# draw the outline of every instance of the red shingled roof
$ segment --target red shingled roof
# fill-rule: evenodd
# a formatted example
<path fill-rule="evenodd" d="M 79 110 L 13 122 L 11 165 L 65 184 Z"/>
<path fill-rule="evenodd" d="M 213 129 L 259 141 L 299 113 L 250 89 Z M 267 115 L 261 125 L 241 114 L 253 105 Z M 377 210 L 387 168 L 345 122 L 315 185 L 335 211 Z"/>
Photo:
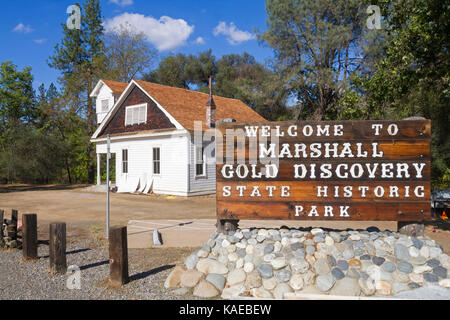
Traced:
<path fill-rule="evenodd" d="M 152 97 L 187 130 L 194 130 L 194 121 L 202 121 L 204 130 L 208 128 L 205 126 L 206 114 L 206 106 L 209 96 L 208 94 L 190 90 L 162 85 L 143 81 L 135 80 L 136 83 Z M 225 98 L 220 96 L 212 95 L 216 106 L 216 121 L 221 119 L 232 118 L 239 122 L 250 122 L 267 121 L 255 111 L 238 99 Z M 103 80 L 103 82 L 111 88 L 114 92 L 123 91 L 129 84 L 113 81 Z"/>

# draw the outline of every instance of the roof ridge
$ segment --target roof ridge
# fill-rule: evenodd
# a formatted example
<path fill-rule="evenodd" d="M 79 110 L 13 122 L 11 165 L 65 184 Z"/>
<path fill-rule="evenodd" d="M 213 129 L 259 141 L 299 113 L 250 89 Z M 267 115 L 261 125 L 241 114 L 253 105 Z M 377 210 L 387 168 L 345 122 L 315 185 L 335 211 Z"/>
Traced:
<path fill-rule="evenodd" d="M 147 81 L 134 79 L 132 80 L 137 82 L 137 83 L 141 82 L 168 88 L 173 89 L 181 90 L 196 94 L 200 94 L 205 95 L 209 97 L 209 93 L 205 93 L 200 91 L 193 90 L 177 87 L 170 86 Z M 234 100 L 238 101 L 243 103 L 243 101 L 239 99 L 235 98 L 231 98 L 213 94 L 213 97 L 218 97 L 218 98 Z"/>

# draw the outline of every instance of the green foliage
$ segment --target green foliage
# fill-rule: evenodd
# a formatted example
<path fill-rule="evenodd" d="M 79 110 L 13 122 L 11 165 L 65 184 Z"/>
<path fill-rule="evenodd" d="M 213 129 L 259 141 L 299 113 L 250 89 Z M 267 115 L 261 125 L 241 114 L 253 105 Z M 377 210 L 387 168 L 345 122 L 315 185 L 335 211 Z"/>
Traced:
<path fill-rule="evenodd" d="M 277 120 L 286 119 L 289 111 L 286 107 L 287 92 L 281 82 L 278 74 L 257 62 L 254 57 L 247 53 L 240 55 L 236 54 L 224 55 L 218 61 L 212 54 L 212 50 L 200 53 L 196 56 L 179 54 L 175 56 L 169 56 L 162 60 L 157 69 L 144 76 L 144 80 L 186 89 L 195 88 L 202 92 L 209 93 L 209 76 L 213 76 L 214 81 L 213 94 L 241 100 L 269 120 Z"/>
<path fill-rule="evenodd" d="M 61 71 L 61 76 L 59 80 L 64 89 L 64 97 L 67 103 L 72 109 L 74 115 L 86 119 L 81 125 L 86 128 L 85 143 L 85 157 L 78 158 L 79 164 L 76 174 L 79 176 L 87 176 L 86 182 L 93 182 L 95 177 L 95 151 L 90 141 L 90 137 L 94 133 L 96 126 L 95 115 L 95 106 L 92 98 L 89 96 L 99 79 L 106 74 L 107 69 L 104 40 L 104 32 L 99 0 L 86 0 L 83 6 L 81 21 L 81 29 L 68 29 L 66 25 L 62 23 L 63 37 L 60 44 L 56 45 L 54 54 L 49 60 L 49 66 Z M 86 174 L 81 174 L 81 170 L 87 170 Z"/>
<path fill-rule="evenodd" d="M 349 85 L 349 78 L 355 71 L 364 67 L 365 59 L 362 57 L 371 55 L 365 47 L 374 41 L 368 35 L 365 27 L 365 3 L 358 0 L 340 0 L 336 1 L 324 0 L 267 0 L 266 5 L 268 30 L 258 35 L 260 41 L 273 49 L 276 56 L 275 65 L 290 93 L 297 99 L 296 116 L 300 119 L 309 118 L 318 120 L 333 119 L 338 118 L 338 111 L 337 104 L 342 94 Z"/>
<path fill-rule="evenodd" d="M 129 27 L 121 26 L 116 32 L 106 34 L 106 40 L 105 38 L 106 49 L 107 77 L 108 79 L 123 82 L 129 82 L 137 76 L 141 75 L 145 71 L 150 68 L 156 56 L 156 51 L 150 48 L 145 39 L 144 34 L 140 33 L 137 34 L 131 31 Z"/>
<path fill-rule="evenodd" d="M 432 120 L 432 178 L 434 186 L 450 188 L 448 181 L 448 170 L 450 166 L 450 58 L 449 54 L 450 6 L 447 1 L 435 0 L 399 0 L 394 2 L 380 1 L 374 1 L 380 6 L 385 17 L 385 26 L 390 36 L 385 46 L 384 53 L 379 59 L 375 61 L 371 72 L 359 74 L 354 79 L 354 84 L 361 98 L 353 106 L 367 110 L 370 116 L 376 118 L 399 119 L 412 116 L 421 116 Z"/>

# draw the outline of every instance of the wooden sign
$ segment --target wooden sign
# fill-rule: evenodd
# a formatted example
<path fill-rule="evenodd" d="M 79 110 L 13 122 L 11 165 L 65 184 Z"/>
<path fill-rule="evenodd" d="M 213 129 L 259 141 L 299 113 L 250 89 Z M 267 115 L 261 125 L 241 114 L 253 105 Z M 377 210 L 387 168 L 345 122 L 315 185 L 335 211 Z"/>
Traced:
<path fill-rule="evenodd" d="M 219 220 L 263 219 L 304 220 L 354 220 L 423 221 L 431 218 L 430 194 L 430 156 L 431 120 L 405 120 L 401 121 L 354 121 L 312 122 L 222 123 L 217 126 L 216 139 L 217 214 Z"/>

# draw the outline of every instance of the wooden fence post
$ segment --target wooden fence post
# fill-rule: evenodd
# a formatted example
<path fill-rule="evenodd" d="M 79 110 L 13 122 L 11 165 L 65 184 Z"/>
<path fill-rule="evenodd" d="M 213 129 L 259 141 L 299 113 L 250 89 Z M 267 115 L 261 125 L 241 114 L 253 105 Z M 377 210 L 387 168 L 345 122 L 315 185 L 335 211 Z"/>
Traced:
<path fill-rule="evenodd" d="M 50 223 L 49 240 L 49 251 L 50 269 L 51 273 L 64 274 L 67 272 L 66 247 L 66 223 Z"/>
<path fill-rule="evenodd" d="M 11 240 L 17 240 L 17 235 L 18 217 L 18 210 L 12 209 L 11 218 L 11 226 L 8 226 L 10 230 L 8 231 L 10 231 L 8 235 L 10 238 L 11 236 Z"/>
<path fill-rule="evenodd" d="M 37 259 L 38 255 L 37 254 L 37 214 L 23 214 L 22 217 L 23 242 L 22 246 L 23 248 L 23 257 L 26 259 Z"/>
<path fill-rule="evenodd" d="M 3 235 L 3 231 L 4 215 L 4 210 L 1 210 L 0 208 L 0 237 L 3 238 L 4 234 Z"/>
<path fill-rule="evenodd" d="M 110 267 L 110 284 L 115 287 L 121 286 L 129 282 L 128 263 L 127 231 L 127 227 L 114 227 L 110 229 L 109 236 L 109 245 Z"/>
<path fill-rule="evenodd" d="M 3 229 L 4 217 L 4 210 L 1 210 L 0 208 L 0 247 L 3 247 L 4 245 L 4 233 Z"/>

